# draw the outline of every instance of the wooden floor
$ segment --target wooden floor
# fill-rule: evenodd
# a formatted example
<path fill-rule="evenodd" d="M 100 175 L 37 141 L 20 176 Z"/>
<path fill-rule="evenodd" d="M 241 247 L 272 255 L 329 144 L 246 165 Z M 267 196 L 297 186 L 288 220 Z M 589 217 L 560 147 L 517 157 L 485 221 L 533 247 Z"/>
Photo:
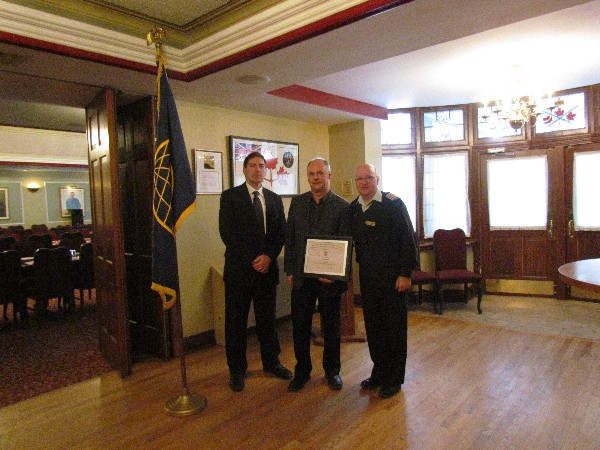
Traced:
<path fill-rule="evenodd" d="M 369 375 L 371 366 L 366 343 L 345 343 L 342 347 L 344 390 L 331 392 L 323 381 L 320 363 L 322 348 L 313 346 L 313 379 L 300 393 L 287 393 L 287 383 L 262 374 L 256 339 L 252 337 L 249 355 L 251 374 L 242 393 L 234 393 L 229 390 L 224 348 L 214 347 L 187 356 L 188 378 L 192 392 L 207 396 L 209 406 L 200 414 L 183 418 L 169 417 L 163 411 L 166 400 L 182 393 L 178 360 L 167 363 L 155 361 L 136 364 L 132 377 L 123 380 L 113 373 L 0 409 L 0 448 L 5 449 L 322 449 L 600 449 L 600 342 L 505 330 L 496 327 L 412 314 L 409 319 L 409 358 L 406 382 L 401 393 L 394 398 L 383 400 L 372 393 L 361 392 L 358 383 Z M 281 332 L 283 362 L 291 368 L 294 362 L 289 324 L 283 324 Z"/>

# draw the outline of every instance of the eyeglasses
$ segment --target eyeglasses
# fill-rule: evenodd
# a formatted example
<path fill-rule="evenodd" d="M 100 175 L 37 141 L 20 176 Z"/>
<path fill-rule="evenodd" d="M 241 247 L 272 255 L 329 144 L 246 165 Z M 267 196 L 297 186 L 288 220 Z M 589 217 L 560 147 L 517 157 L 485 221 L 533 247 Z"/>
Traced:
<path fill-rule="evenodd" d="M 373 176 L 369 176 L 365 177 L 355 178 L 356 183 L 357 182 L 361 182 L 366 181 L 371 182 L 375 180 L 376 180 L 377 177 Z"/>

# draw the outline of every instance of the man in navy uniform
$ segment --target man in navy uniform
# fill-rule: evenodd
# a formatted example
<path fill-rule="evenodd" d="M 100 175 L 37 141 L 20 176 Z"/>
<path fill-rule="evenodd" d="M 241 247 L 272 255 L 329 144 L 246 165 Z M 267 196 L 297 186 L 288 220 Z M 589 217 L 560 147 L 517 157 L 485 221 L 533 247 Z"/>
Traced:
<path fill-rule="evenodd" d="M 404 381 L 407 355 L 407 302 L 406 293 L 411 287 L 411 271 L 417 264 L 417 250 L 413 227 L 405 205 L 401 199 L 390 193 L 381 192 L 378 188 L 379 178 L 374 167 L 369 164 L 362 164 L 356 169 L 355 176 L 356 187 L 360 195 L 351 204 L 352 235 L 355 243 L 356 257 L 359 267 L 360 288 L 369 352 L 374 365 L 370 377 L 361 382 L 361 388 L 369 390 L 379 389 L 379 396 L 383 398 L 391 397 L 399 392 Z"/>
<path fill-rule="evenodd" d="M 247 341 L 247 324 L 250 305 L 253 301 L 263 369 L 279 378 L 289 380 L 293 374 L 279 362 L 280 346 L 275 328 L 276 310 L 276 286 L 279 280 L 277 258 L 283 247 L 285 236 L 285 214 L 281 197 L 262 186 L 266 170 L 266 160 L 260 152 L 252 152 L 244 160 L 242 169 L 247 182 L 223 192 L 220 200 L 219 223 L 220 236 L 226 247 L 224 272 L 225 294 L 225 333 L 227 361 L 230 373 L 230 388 L 236 392 L 243 391 L 247 364 L 246 353 Z"/>

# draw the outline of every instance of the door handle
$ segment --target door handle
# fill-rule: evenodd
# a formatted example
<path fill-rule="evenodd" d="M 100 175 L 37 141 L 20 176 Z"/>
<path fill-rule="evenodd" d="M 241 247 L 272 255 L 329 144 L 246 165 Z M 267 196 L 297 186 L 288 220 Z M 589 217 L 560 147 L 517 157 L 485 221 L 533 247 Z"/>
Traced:
<path fill-rule="evenodd" d="M 575 238 L 575 231 L 574 220 L 572 219 L 571 218 L 568 222 L 568 238 L 571 239 Z"/>
<path fill-rule="evenodd" d="M 554 227 L 554 219 L 550 218 L 548 221 L 548 235 L 549 239 L 554 240 L 555 236 Z"/>

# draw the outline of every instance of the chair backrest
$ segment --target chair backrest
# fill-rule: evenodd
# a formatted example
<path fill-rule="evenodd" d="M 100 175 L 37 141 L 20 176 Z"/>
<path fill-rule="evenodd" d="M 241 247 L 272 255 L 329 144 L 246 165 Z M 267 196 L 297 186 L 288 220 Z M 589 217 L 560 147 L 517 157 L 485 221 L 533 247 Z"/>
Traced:
<path fill-rule="evenodd" d="M 458 228 L 450 230 L 439 229 L 434 232 L 433 239 L 433 244 L 435 259 L 436 271 L 456 269 L 467 270 L 467 252 L 466 235 L 462 229 Z"/>
<path fill-rule="evenodd" d="M 82 244 L 85 243 L 85 240 L 82 233 L 78 231 L 74 231 L 68 232 L 63 233 L 60 239 L 60 245 L 69 248 L 67 249 L 75 250 L 79 251 Z"/>
<path fill-rule="evenodd" d="M 18 252 L 14 250 L 0 251 L 0 298 L 2 302 L 6 302 L 17 297 L 19 289 L 19 282 L 21 275 L 21 267 L 20 256 Z"/>
<path fill-rule="evenodd" d="M 38 289 L 45 297 L 50 298 L 64 295 L 68 293 L 72 293 L 73 288 L 72 277 L 72 267 L 70 250 L 65 247 L 57 247 L 52 249 L 42 248 L 38 249 L 34 256 L 34 272 Z"/>
<path fill-rule="evenodd" d="M 76 283 L 77 284 L 76 288 L 81 287 L 79 288 L 90 289 L 95 287 L 94 265 L 93 252 L 93 243 L 85 243 L 81 245 L 80 250 L 78 272 Z"/>
<path fill-rule="evenodd" d="M 16 239 L 11 235 L 4 235 L 0 237 L 0 252 L 2 252 L 8 250 L 12 250 L 16 241 Z"/>
<path fill-rule="evenodd" d="M 36 250 L 40 248 L 52 248 L 52 236 L 48 233 L 43 233 L 41 234 L 33 234 L 28 237 L 28 240 Z"/>

